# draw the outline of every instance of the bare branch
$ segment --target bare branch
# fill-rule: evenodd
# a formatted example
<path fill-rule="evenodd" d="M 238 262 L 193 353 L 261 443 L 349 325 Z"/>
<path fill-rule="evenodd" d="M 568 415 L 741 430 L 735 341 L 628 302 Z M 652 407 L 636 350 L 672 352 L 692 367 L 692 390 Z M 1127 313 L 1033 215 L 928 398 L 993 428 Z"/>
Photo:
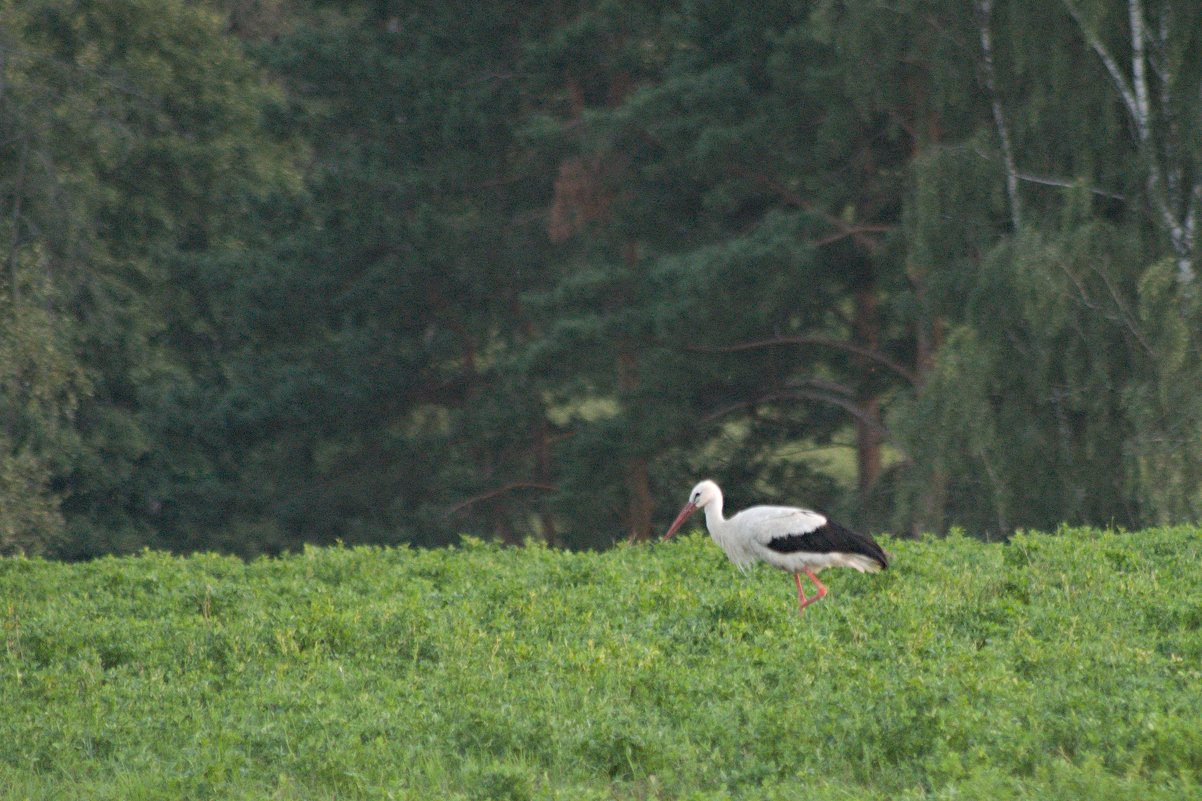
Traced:
<path fill-rule="evenodd" d="M 864 234 L 887 233 L 892 230 L 893 226 L 885 225 L 856 225 L 854 226 L 849 226 L 845 229 L 829 236 L 815 241 L 815 245 L 819 247 L 825 246 L 849 237 L 858 237 Z"/>
<path fill-rule="evenodd" d="M 1141 142 L 1145 137 L 1140 124 L 1140 114 L 1134 91 L 1127 81 L 1116 60 L 1095 32 L 1088 27 L 1080 11 L 1071 0 L 1064 0 L 1064 5 L 1077 24 L 1090 47 L 1095 51 L 1109 74 L 1137 129 Z"/>
<path fill-rule="evenodd" d="M 734 412 L 761 405 L 803 400 L 820 402 L 836 406 L 846 412 L 858 422 L 874 430 L 885 439 L 889 439 L 889 432 L 880 422 L 860 408 L 852 398 L 839 393 L 821 391 L 815 388 L 800 387 L 796 389 L 769 393 L 724 407 L 709 414 L 702 418 L 702 422 L 712 422 Z"/>
<path fill-rule="evenodd" d="M 1049 186 L 1074 189 L 1081 188 L 1093 194 L 1115 200 L 1125 202 L 1127 198 L 1122 194 L 1091 186 L 1082 186 L 1080 182 L 1049 176 L 1042 176 L 1027 172 L 1020 171 L 1015 174 L 1021 180 L 1032 183 Z"/>
<path fill-rule="evenodd" d="M 1110 190 L 1082 184 L 1080 178 L 1070 179 L 1062 178 L 1055 176 L 1041 175 L 1021 170 L 1016 170 L 1015 176 L 1021 181 L 1047 186 L 1070 189 L 1083 189 L 1092 194 L 1123 202 L 1127 202 L 1127 197 L 1120 193 Z M 994 161 L 993 155 L 979 147 L 974 147 L 972 151 L 981 158 L 988 161 Z"/>
<path fill-rule="evenodd" d="M 450 507 L 444 512 L 444 516 L 450 516 L 477 503 L 488 500 L 520 490 L 537 490 L 547 492 L 557 491 L 557 487 L 548 483 L 536 482 L 519 482 L 510 483 L 464 500 Z"/>
<path fill-rule="evenodd" d="M 789 382 L 785 385 L 794 388 L 804 388 L 820 390 L 849 400 L 855 397 L 855 392 L 852 387 L 829 379 L 817 378 L 807 378 L 797 381 Z"/>
<path fill-rule="evenodd" d="M 736 167 L 731 170 L 734 175 L 751 181 L 769 190 L 787 205 L 804 210 L 819 217 L 838 231 L 840 235 L 820 240 L 819 244 L 827 244 L 844 238 L 851 237 L 860 246 L 869 251 L 875 251 L 879 243 L 868 235 L 875 233 L 885 233 L 892 230 L 892 226 L 873 224 L 853 224 L 819 209 L 799 193 L 771 177 L 742 167 Z"/>
<path fill-rule="evenodd" d="M 1133 337 L 1150 357 L 1155 360 L 1157 355 L 1154 349 L 1142 331 L 1135 316 L 1129 309 L 1127 304 L 1105 270 L 1095 264 L 1093 269 L 1100 277 L 1107 289 L 1111 299 L 1118 311 L 1119 317 Z"/>
<path fill-rule="evenodd" d="M 879 351 L 864 347 L 851 342 L 823 337 L 799 336 L 780 336 L 768 339 L 739 343 L 723 346 L 688 346 L 684 349 L 693 352 L 716 353 L 732 353 L 785 345 L 815 346 L 829 348 L 842 351 L 868 359 L 888 369 L 913 385 L 917 385 L 919 379 L 913 372 Z"/>

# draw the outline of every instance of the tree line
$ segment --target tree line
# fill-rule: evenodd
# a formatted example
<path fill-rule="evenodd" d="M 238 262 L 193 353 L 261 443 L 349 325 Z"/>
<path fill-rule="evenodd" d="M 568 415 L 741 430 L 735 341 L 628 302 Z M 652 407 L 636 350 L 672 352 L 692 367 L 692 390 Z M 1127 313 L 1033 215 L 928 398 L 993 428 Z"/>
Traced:
<path fill-rule="evenodd" d="M 147 547 L 271 554 L 312 542 L 448 543 L 462 533 L 583 548 L 652 536 L 698 477 L 722 480 L 734 507 L 765 499 L 809 503 L 869 530 L 915 533 L 960 526 L 983 537 L 1068 523 L 1132 527 L 1197 519 L 1202 503 L 1202 361 L 1197 267 L 1202 168 L 1202 27 L 1187 0 L 940 0 L 765 2 L 558 0 L 495 3 L 290 0 L 0 0 L 0 550 L 80 558 Z"/>

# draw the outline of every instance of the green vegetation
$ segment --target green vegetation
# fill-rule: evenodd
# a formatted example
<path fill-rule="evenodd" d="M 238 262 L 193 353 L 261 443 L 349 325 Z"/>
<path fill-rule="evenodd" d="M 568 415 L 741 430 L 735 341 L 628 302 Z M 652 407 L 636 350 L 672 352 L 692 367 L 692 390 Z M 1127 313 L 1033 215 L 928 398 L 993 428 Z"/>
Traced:
<path fill-rule="evenodd" d="M 593 549 L 661 531 L 683 491 L 705 475 L 721 481 L 735 507 L 769 498 L 821 507 L 861 530 L 944 533 L 955 525 L 985 537 L 1069 524 L 1140 528 L 1202 521 L 1202 139 L 1202 33 L 1195 0 L 769 0 L 497 0 L 485 4 L 421 0 L 0 0 L 0 552 L 78 559 L 151 549 L 271 555 L 313 544 L 444 545 L 456 534 Z"/>
<path fill-rule="evenodd" d="M 1202 541 L 1194 529 L 1158 529 L 1129 534 L 1067 528 L 1055 535 L 1021 534 L 1005 545 L 964 538 L 888 541 L 896 566 L 883 574 L 831 573 L 829 597 L 799 618 L 788 578 L 763 567 L 742 577 L 706 538 L 577 553 L 539 547 L 504 549 L 474 541 L 446 550 L 331 548 L 249 563 L 213 554 L 180 558 L 156 553 L 67 565 L 20 558 L 0 560 L 0 798 L 9 799 L 686 799 L 1182 799 L 1202 797 Z"/>

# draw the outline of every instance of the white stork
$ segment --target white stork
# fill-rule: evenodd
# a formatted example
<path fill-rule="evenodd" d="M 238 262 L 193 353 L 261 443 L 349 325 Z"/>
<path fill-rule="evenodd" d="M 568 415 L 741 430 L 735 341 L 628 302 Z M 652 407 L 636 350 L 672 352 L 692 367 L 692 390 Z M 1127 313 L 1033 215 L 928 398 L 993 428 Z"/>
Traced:
<path fill-rule="evenodd" d="M 699 509 L 705 509 L 706 524 L 711 536 L 733 563 L 741 569 L 756 561 L 764 561 L 793 575 L 797 585 L 799 614 L 810 604 L 824 597 L 828 590 L 815 573 L 827 567 L 848 567 L 864 572 L 876 572 L 888 567 L 889 556 L 872 538 L 855 532 L 829 520 L 823 515 L 807 509 L 778 506 L 753 506 L 727 519 L 722 516 L 723 496 L 716 482 L 705 480 L 696 485 L 663 540 L 672 537 L 688 518 Z M 817 588 L 817 595 L 806 598 L 802 584 L 800 573 L 805 573 Z"/>

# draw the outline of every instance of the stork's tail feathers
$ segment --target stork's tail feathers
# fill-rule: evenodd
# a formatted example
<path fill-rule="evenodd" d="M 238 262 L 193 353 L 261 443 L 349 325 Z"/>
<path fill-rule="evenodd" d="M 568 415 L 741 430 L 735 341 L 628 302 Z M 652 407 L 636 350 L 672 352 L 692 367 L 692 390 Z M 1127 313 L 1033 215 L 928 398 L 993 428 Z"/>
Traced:
<path fill-rule="evenodd" d="M 844 552 L 848 566 L 860 571 L 874 573 L 885 569 L 889 566 L 890 557 L 878 543 L 871 537 L 859 533 L 835 523 L 828 523 L 826 527 L 835 531 L 840 539 L 838 550 Z"/>
<path fill-rule="evenodd" d="M 888 568 L 892 557 L 874 540 L 869 537 L 865 537 L 872 546 L 868 549 L 871 553 L 864 554 L 868 565 L 861 571 L 874 573 Z"/>
<path fill-rule="evenodd" d="M 888 561 L 887 557 L 882 559 L 875 556 L 870 556 L 858 553 L 845 556 L 847 565 L 861 572 L 872 573 L 880 572 L 888 567 Z"/>

